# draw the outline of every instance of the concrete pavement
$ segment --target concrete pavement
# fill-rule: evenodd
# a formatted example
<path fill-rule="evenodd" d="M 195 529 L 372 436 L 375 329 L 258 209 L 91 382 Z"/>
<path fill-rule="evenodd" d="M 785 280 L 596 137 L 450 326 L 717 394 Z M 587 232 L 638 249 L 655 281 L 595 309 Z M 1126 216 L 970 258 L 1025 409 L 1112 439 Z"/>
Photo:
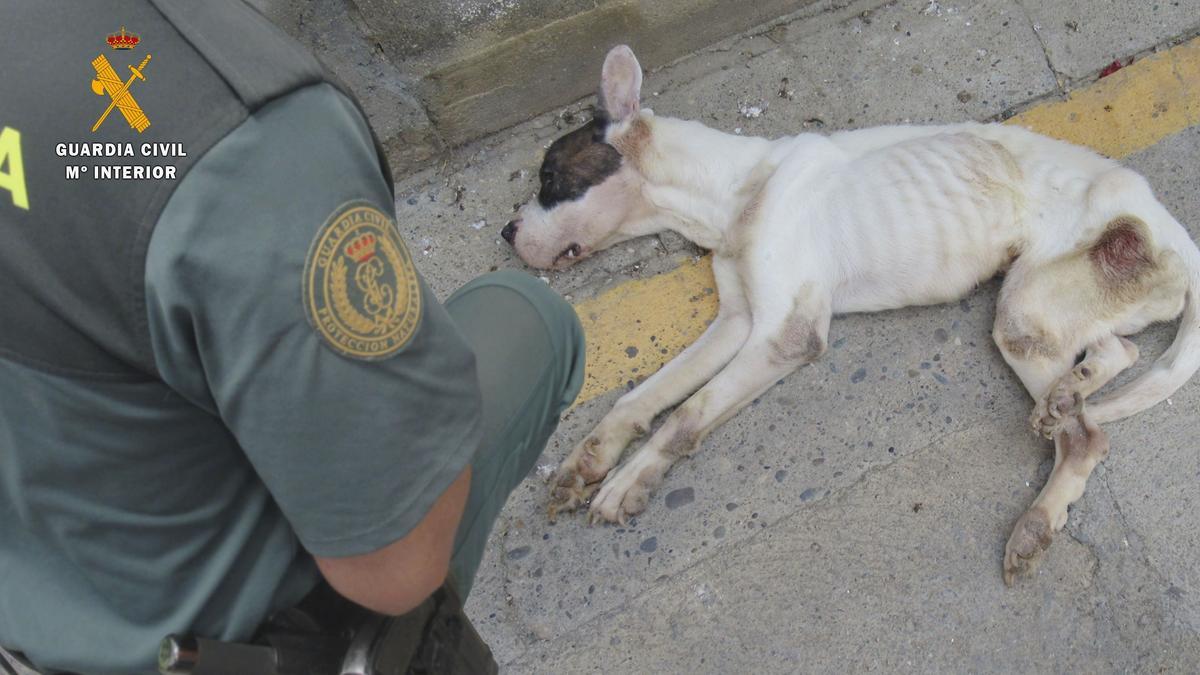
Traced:
<path fill-rule="evenodd" d="M 586 527 L 582 518 L 545 519 L 546 485 L 534 474 L 518 489 L 498 524 L 467 609 L 508 673 L 648 672 L 1200 672 L 1200 421 L 1200 380 L 1189 383 L 1165 404 L 1110 427 L 1112 454 L 1096 473 L 1037 575 L 1010 590 L 1000 580 L 1000 560 L 1010 528 L 1043 484 L 1052 460 L 1026 428 L 1030 402 L 990 341 L 997 282 L 956 304 L 834 319 L 829 353 L 784 380 L 708 438 L 695 458 L 676 465 L 646 512 L 627 527 Z M 730 132 L 768 136 L 900 122 L 1006 119 L 1119 156 L 1146 175 L 1172 213 L 1200 235 L 1200 41 L 1200 0 L 1133 2 L 904 1 L 859 3 L 724 42 L 646 76 L 643 104 L 660 114 L 694 118 Z M 703 253 L 673 234 L 633 241 L 545 280 L 575 303 L 589 332 L 589 376 L 582 402 L 568 414 L 542 460 L 555 465 L 631 384 L 645 377 L 698 334 L 717 306 Z M 579 103 L 462 148 L 440 168 L 409 176 L 397 184 L 397 220 L 423 272 L 442 298 L 466 280 L 493 267 L 523 268 L 497 234 L 513 207 L 532 193 L 540 152 L 554 137 L 587 117 Z M 1164 349 L 1175 332 L 1174 325 L 1155 327 L 1136 338 L 1143 355 L 1134 375 Z M 1133 65 L 1097 81 L 1101 68 L 1133 58 Z"/>

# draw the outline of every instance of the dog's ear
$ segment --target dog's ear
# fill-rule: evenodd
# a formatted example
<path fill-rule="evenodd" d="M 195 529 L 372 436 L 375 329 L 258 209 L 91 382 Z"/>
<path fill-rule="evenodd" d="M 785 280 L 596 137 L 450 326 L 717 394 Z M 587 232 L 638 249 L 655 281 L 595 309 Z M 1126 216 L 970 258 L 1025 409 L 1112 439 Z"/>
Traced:
<path fill-rule="evenodd" d="M 609 119 L 614 122 L 622 122 L 638 112 L 640 92 L 643 78 L 641 67 L 630 47 L 623 45 L 618 45 L 608 52 L 603 66 L 600 93 L 600 102 Z"/>

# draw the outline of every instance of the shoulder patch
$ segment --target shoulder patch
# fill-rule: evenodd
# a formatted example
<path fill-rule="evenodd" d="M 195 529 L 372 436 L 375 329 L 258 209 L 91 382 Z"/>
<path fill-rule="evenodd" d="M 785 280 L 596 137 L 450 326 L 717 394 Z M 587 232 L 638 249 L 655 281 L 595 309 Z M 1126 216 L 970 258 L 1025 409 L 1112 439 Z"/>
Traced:
<path fill-rule="evenodd" d="M 414 264 L 391 218 L 367 202 L 350 202 L 341 206 L 330 215 L 315 237 L 306 258 L 303 275 L 303 301 L 308 321 L 328 346 L 341 355 L 362 360 L 378 360 L 392 356 L 405 346 L 416 332 L 421 316 L 421 292 Z"/>

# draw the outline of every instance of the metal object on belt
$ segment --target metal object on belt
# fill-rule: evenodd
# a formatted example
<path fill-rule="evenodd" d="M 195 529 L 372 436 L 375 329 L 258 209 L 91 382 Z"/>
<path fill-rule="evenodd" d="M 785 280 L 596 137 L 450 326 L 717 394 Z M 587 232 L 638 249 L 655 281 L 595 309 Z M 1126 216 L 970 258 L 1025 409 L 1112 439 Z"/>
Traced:
<path fill-rule="evenodd" d="M 491 652 L 472 626 L 454 589 L 447 583 L 413 611 L 394 618 L 370 612 L 342 598 L 326 586 L 319 588 L 298 606 L 269 619 L 260 630 L 254 644 L 238 644 L 177 635 L 167 636 L 160 645 L 159 670 L 165 675 L 493 675 L 499 671 Z"/>
<path fill-rule="evenodd" d="M 165 675 L 223 675 L 235 673 L 274 675 L 278 673 L 278 658 L 275 649 L 267 646 L 230 643 L 189 636 L 169 635 L 160 643 L 159 658 L 159 671 Z"/>
<path fill-rule="evenodd" d="M 170 635 L 160 643 L 159 671 L 165 675 L 332 675 L 339 672 L 338 666 L 345 651 L 345 641 L 332 641 L 319 634 L 275 634 L 270 637 L 269 644 L 246 644 L 204 639 L 191 636 Z"/>

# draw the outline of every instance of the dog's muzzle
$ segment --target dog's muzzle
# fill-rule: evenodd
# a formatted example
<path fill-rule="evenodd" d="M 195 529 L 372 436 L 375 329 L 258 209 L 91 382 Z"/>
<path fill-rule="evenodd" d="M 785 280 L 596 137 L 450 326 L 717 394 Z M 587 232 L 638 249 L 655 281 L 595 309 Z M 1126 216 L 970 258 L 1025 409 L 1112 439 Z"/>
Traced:
<path fill-rule="evenodd" d="M 517 232 L 520 219 L 516 219 L 508 222 L 501 231 L 501 237 L 511 244 L 515 244 L 515 237 Z"/>

